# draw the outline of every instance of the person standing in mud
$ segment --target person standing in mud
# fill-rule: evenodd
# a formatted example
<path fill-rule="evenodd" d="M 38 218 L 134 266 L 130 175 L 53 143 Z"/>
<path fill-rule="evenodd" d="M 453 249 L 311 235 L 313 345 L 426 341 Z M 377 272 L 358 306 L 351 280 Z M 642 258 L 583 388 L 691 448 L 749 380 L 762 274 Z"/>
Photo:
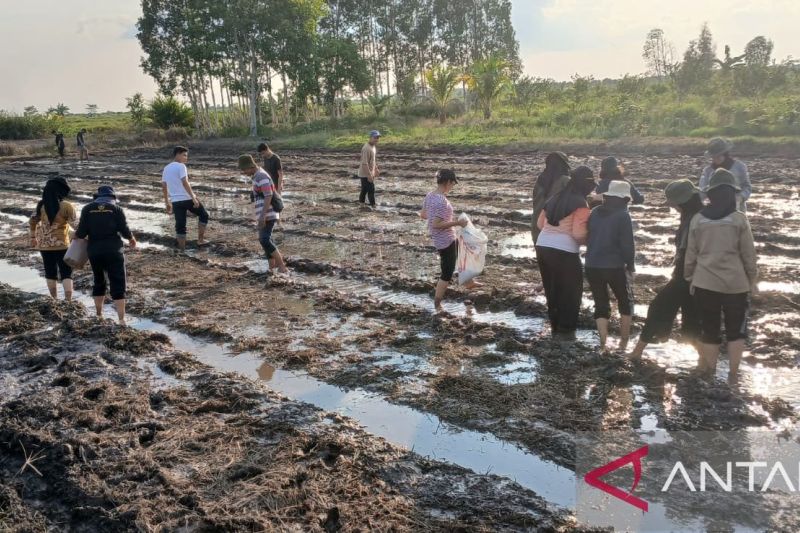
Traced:
<path fill-rule="evenodd" d="M 55 136 L 55 143 L 60 158 L 63 159 L 65 155 L 65 144 L 64 137 L 63 133 L 59 132 L 54 132 Z"/>
<path fill-rule="evenodd" d="M 262 160 L 262 167 L 269 175 L 273 182 L 278 193 L 282 195 L 284 182 L 284 176 L 283 169 L 280 157 L 271 150 L 268 144 L 264 143 L 260 143 L 257 149 L 258 153 Z"/>
<path fill-rule="evenodd" d="M 536 255 L 546 297 L 551 330 L 554 335 L 563 334 L 572 336 L 577 328 L 583 285 L 583 273 L 579 253 L 580 246 L 586 242 L 588 221 L 590 213 L 586 197 L 597 187 L 595 181 L 581 173 L 571 177 L 565 188 L 546 202 L 537 223 L 541 232 L 536 243 Z"/>
<path fill-rule="evenodd" d="M 252 190 L 255 200 L 255 212 L 260 243 L 268 259 L 271 272 L 276 269 L 281 273 L 287 273 L 288 270 L 281 254 L 274 242 L 272 234 L 275 226 L 279 219 L 279 213 L 274 210 L 272 204 L 272 199 L 275 192 L 275 186 L 269 174 L 262 168 L 258 166 L 251 155 L 241 155 L 238 161 L 238 167 L 244 174 L 252 178 Z"/>
<path fill-rule="evenodd" d="M 79 157 L 81 162 L 85 160 L 88 161 L 89 157 L 88 147 L 87 147 L 85 139 L 85 135 L 88 131 L 83 127 L 78 133 L 76 138 L 77 148 L 79 153 Z"/>
<path fill-rule="evenodd" d="M 705 191 L 709 184 L 712 174 L 719 168 L 723 168 L 731 172 L 735 177 L 740 190 L 737 194 L 737 209 L 746 213 L 746 203 L 751 195 L 752 189 L 748 168 L 742 161 L 735 159 L 730 155 L 733 148 L 733 143 L 729 140 L 717 137 L 710 140 L 708 147 L 705 153 L 706 156 L 711 158 L 710 164 L 705 167 L 701 175 L 699 182 L 700 191 Z M 703 199 L 706 199 L 705 193 L 701 192 Z"/>
<path fill-rule="evenodd" d="M 436 177 L 437 189 L 426 194 L 420 214 L 422 219 L 427 221 L 428 231 L 440 258 L 440 276 L 435 289 L 434 302 L 436 312 L 442 312 L 442 302 L 455 271 L 458 254 L 458 243 L 454 228 L 467 226 L 467 220 L 460 220 L 454 219 L 454 210 L 447 196 L 458 182 L 457 177 L 452 169 L 442 169 L 437 172 Z M 469 289 L 479 285 L 473 281 L 464 286 Z"/>
<path fill-rule="evenodd" d="M 381 137 L 380 131 L 374 130 L 370 132 L 368 142 L 363 145 L 361 152 L 361 156 L 358 176 L 361 182 L 361 186 L 359 202 L 364 205 L 368 197 L 371 208 L 376 208 L 375 191 L 375 181 L 378 175 L 378 169 L 376 161 L 376 147 Z"/>
<path fill-rule="evenodd" d="M 665 190 L 666 202 L 680 213 L 680 221 L 675 237 L 675 254 L 674 265 L 671 280 L 659 290 L 649 306 L 646 320 L 636 346 L 629 356 L 632 360 L 640 359 L 647 345 L 651 343 L 659 343 L 669 338 L 677 313 L 681 312 L 681 331 L 683 338 L 697 346 L 700 329 L 700 320 L 693 297 L 690 293 L 689 284 L 684 277 L 684 263 L 688 239 L 689 227 L 693 218 L 703 207 L 699 189 L 687 178 L 669 183 Z"/>
<path fill-rule="evenodd" d="M 600 180 L 595 191 L 595 195 L 592 201 L 602 202 L 604 193 L 609 190 L 610 183 L 613 181 L 625 181 L 630 187 L 632 205 L 639 205 L 644 203 L 645 199 L 643 194 L 635 187 L 631 181 L 625 178 L 625 169 L 615 157 L 611 156 L 604 159 L 601 163 L 601 169 L 599 175 Z"/>
<path fill-rule="evenodd" d="M 625 352 L 628 343 L 633 312 L 633 298 L 632 281 L 635 270 L 634 262 L 635 250 L 632 221 L 627 206 L 631 199 L 631 187 L 626 181 L 612 181 L 607 191 L 603 193 L 603 204 L 595 208 L 591 212 L 588 223 L 587 251 L 585 261 L 586 275 L 594 301 L 594 315 L 600 339 L 600 353 L 606 352 L 610 316 L 609 287 L 614 294 L 620 314 L 620 339 L 618 350 Z"/>
<path fill-rule="evenodd" d="M 173 161 L 164 168 L 162 174 L 162 191 L 167 213 L 174 214 L 177 245 L 179 250 L 185 250 L 187 231 L 186 223 L 188 211 L 198 216 L 198 233 L 197 246 L 204 246 L 208 244 L 205 238 L 206 229 L 209 221 L 209 216 L 202 203 L 198 200 L 189 183 L 187 164 L 188 158 L 188 149 L 182 146 L 178 146 L 173 149 Z"/>
<path fill-rule="evenodd" d="M 110 186 L 100 186 L 92 201 L 83 208 L 75 238 L 89 239 L 87 252 L 94 279 L 92 293 L 97 317 L 102 319 L 102 311 L 107 289 L 106 276 L 110 287 L 110 295 L 117 313 L 119 325 L 125 325 L 126 288 L 127 289 L 125 260 L 122 238 L 127 239 L 130 247 L 135 249 L 137 242 L 128 226 L 124 212 L 118 205 L 114 189 Z"/>
<path fill-rule="evenodd" d="M 750 295 L 757 292 L 758 272 L 755 247 L 752 232 L 746 215 L 737 209 L 737 193 L 741 192 L 736 176 L 724 168 L 718 168 L 712 175 L 705 193 L 710 202 L 691 220 L 685 260 L 684 277 L 689 283 L 700 315 L 701 337 L 701 352 L 698 370 L 713 377 L 721 343 L 721 315 L 724 319 L 730 367 L 728 381 L 731 385 L 738 381 L 738 371 L 747 336 L 747 323 Z"/>
<path fill-rule="evenodd" d="M 30 227 L 31 247 L 40 252 L 44 266 L 46 283 L 51 297 L 56 300 L 58 296 L 58 283 L 60 278 L 64 293 L 64 299 L 69 302 L 72 298 L 73 291 L 72 268 L 63 261 L 70 242 L 70 231 L 76 220 L 76 211 L 72 203 L 66 200 L 71 190 L 65 178 L 57 177 L 47 181 L 43 190 L 42 197 L 30 219 Z"/>
<path fill-rule="evenodd" d="M 531 223 L 531 229 L 532 241 L 535 246 L 540 232 L 538 225 L 539 217 L 543 209 L 546 202 L 554 195 L 562 191 L 570 179 L 570 167 L 567 155 L 562 152 L 552 152 L 545 159 L 545 168 L 539 175 L 534 184 L 532 195 L 533 209 Z"/>

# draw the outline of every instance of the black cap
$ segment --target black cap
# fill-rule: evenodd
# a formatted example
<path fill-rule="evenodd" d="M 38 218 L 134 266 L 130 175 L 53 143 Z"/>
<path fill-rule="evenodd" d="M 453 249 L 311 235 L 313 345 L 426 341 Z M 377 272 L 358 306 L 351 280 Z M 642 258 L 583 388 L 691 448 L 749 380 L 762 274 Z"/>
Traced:
<path fill-rule="evenodd" d="M 458 183 L 458 179 L 455 173 L 452 169 L 441 169 L 436 173 L 437 184 L 444 184 L 449 182 Z"/>

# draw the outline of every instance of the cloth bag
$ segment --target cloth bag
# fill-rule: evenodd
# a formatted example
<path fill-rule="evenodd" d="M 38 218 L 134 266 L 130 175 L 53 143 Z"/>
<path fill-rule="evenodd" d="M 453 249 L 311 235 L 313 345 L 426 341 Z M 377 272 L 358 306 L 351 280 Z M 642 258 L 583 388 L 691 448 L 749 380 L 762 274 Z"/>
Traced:
<path fill-rule="evenodd" d="M 82 269 L 88 261 L 88 240 L 86 239 L 75 238 L 71 242 L 69 247 L 64 257 L 64 262 L 71 267 L 75 269 Z"/>
<path fill-rule="evenodd" d="M 459 220 L 467 220 L 467 225 L 457 231 L 458 245 L 458 257 L 457 261 L 458 281 L 459 285 L 464 285 L 482 273 L 484 269 L 487 250 L 488 239 L 485 233 L 481 230 L 474 226 L 467 214 L 463 213 L 459 216 Z"/>

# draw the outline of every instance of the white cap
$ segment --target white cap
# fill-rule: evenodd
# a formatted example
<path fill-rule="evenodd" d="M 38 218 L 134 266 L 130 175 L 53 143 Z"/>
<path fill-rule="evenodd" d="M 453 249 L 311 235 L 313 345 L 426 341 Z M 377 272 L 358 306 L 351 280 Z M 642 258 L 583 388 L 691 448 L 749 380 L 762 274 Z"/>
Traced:
<path fill-rule="evenodd" d="M 626 198 L 631 199 L 631 188 L 629 183 L 625 181 L 616 180 L 610 182 L 608 191 L 603 193 L 604 196 L 610 196 L 622 198 Z"/>

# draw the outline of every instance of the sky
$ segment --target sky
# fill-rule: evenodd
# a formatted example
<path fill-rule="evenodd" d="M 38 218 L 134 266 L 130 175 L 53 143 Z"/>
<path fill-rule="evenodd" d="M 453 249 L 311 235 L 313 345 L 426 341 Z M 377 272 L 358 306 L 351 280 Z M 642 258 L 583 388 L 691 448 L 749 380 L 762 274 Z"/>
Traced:
<path fill-rule="evenodd" d="M 753 36 L 764 35 L 775 41 L 774 57 L 782 59 L 788 56 L 800 57 L 800 32 L 796 29 L 800 16 L 800 0 L 672 0 L 668 2 L 648 0 L 512 0 L 512 21 L 517 33 L 525 74 L 567 81 L 573 74 L 591 75 L 599 79 L 643 72 L 645 68 L 640 54 L 647 31 L 656 27 L 662 28 L 680 56 L 690 40 L 698 36 L 702 22 L 709 22 L 720 56 L 726 43 L 738 54 Z M 139 66 L 142 53 L 135 36 L 135 24 L 140 11 L 139 0 L 0 0 L 0 109 L 19 113 L 30 104 L 43 111 L 61 101 L 69 106 L 72 112 L 85 112 L 86 104 L 97 104 L 100 110 L 123 111 L 126 98 L 139 91 L 149 98 L 157 92 L 155 85 Z"/>

